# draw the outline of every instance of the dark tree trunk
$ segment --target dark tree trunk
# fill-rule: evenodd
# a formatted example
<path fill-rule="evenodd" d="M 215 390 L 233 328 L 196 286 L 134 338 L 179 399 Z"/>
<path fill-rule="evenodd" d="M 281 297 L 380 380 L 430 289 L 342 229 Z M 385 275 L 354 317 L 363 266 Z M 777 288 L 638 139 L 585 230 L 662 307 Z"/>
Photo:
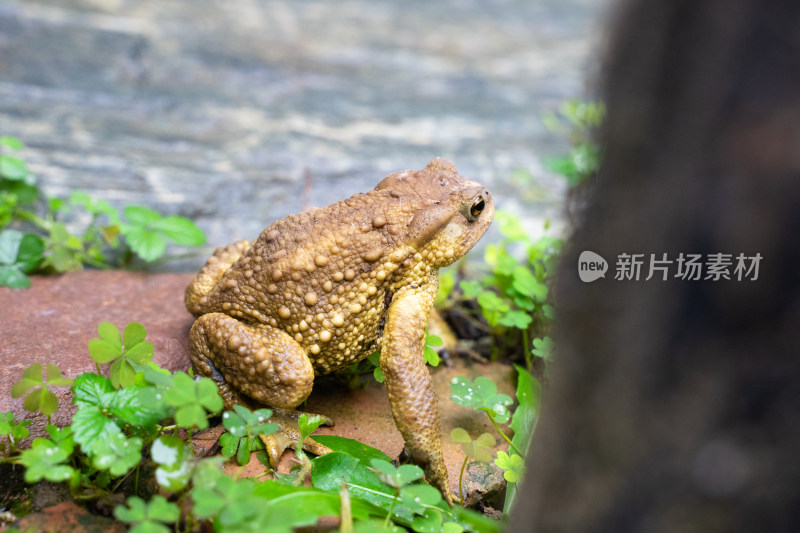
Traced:
<path fill-rule="evenodd" d="M 513 531 L 646 532 L 800 531 L 800 45 L 800 2 L 752 0 L 633 0 L 620 11 L 606 67 L 604 96 L 609 114 L 603 138 L 606 155 L 588 207 L 564 257 L 556 289 L 559 316 L 554 369 L 522 492 L 532 503 L 522 503 L 512 523 Z M 667 282 L 658 274 L 647 282 L 650 254 L 675 260 L 680 253 L 713 254 L 732 254 L 731 280 L 676 280 L 677 263 L 671 263 Z M 606 278 L 588 284 L 578 280 L 578 256 L 582 250 L 594 250 L 610 262 Z M 614 280 L 617 259 L 620 253 L 645 253 L 640 281 Z M 736 281 L 734 270 L 737 254 L 762 257 L 757 280 Z"/>

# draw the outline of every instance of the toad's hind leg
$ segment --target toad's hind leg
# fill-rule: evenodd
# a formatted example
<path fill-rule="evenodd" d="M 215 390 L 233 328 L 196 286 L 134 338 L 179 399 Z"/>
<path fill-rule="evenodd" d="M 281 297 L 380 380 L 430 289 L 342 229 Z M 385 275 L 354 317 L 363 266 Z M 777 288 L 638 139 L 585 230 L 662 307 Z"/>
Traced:
<path fill-rule="evenodd" d="M 272 420 L 281 426 L 280 432 L 265 440 L 270 457 L 270 462 L 276 464 L 285 447 L 293 447 L 299 437 L 296 420 L 300 413 L 292 409 L 307 399 L 312 389 L 314 373 L 310 360 L 300 345 L 287 333 L 266 325 L 248 325 L 222 313 L 211 313 L 200 316 L 190 331 L 190 357 L 196 374 L 211 378 L 216 382 L 226 407 L 230 409 L 237 403 L 255 409 L 260 404 L 275 408 Z M 328 448 L 307 439 L 303 449 L 319 455 L 329 452 Z"/>

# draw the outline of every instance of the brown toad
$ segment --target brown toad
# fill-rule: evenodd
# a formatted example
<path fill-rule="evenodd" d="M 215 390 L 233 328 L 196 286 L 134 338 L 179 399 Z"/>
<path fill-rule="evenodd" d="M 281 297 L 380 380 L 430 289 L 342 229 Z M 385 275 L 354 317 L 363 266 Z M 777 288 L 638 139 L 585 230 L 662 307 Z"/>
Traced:
<path fill-rule="evenodd" d="M 433 159 L 424 170 L 399 172 L 386 177 L 371 192 L 358 194 L 330 206 L 293 215 L 272 224 L 252 243 L 243 240 L 215 252 L 186 291 L 186 308 L 198 317 L 190 332 L 190 355 L 196 374 L 214 378 L 227 405 L 254 401 L 277 409 L 277 416 L 292 416 L 292 410 L 309 396 L 315 375 L 333 372 L 359 361 L 378 348 L 394 419 L 405 441 L 409 458 L 424 468 L 428 481 L 439 489 L 449 503 L 453 502 L 442 454 L 438 403 L 423 357 L 426 320 L 438 290 L 438 268 L 451 264 L 470 250 L 488 228 L 493 216 L 492 196 L 482 185 L 458 175 L 455 165 L 444 159 Z M 268 446 L 272 460 L 277 460 L 288 442 L 273 440 Z M 324 453 L 327 449 L 309 442 L 311 452 Z"/>

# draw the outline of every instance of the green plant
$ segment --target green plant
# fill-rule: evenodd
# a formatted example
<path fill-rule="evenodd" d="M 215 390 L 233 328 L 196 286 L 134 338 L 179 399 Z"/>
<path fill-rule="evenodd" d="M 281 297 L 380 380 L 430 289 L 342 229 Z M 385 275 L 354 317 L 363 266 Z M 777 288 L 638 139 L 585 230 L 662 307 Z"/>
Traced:
<path fill-rule="evenodd" d="M 259 439 L 259 435 L 268 435 L 279 429 L 277 424 L 269 423 L 268 419 L 272 416 L 272 411 L 268 409 L 259 409 L 254 412 L 240 405 L 234 405 L 234 411 L 228 411 L 223 414 L 223 424 L 227 432 L 220 437 L 221 452 L 223 456 L 230 457 L 236 456 L 238 463 L 243 466 L 249 461 L 251 451 L 264 448 Z"/>
<path fill-rule="evenodd" d="M 561 104 L 558 114 L 548 114 L 543 119 L 549 130 L 568 138 L 572 146 L 570 152 L 565 156 L 549 159 L 545 161 L 546 166 L 564 177 L 570 186 L 574 187 L 579 185 L 596 174 L 601 158 L 601 150 L 596 144 L 594 138 L 596 131 L 601 125 L 605 115 L 605 105 L 601 102 L 584 102 L 577 100 L 570 100 Z"/>
<path fill-rule="evenodd" d="M 115 389 L 125 386 L 130 386 L 134 384 L 136 369 L 151 361 L 153 356 L 153 344 L 145 340 L 146 332 L 143 326 L 137 323 L 128 324 L 122 336 L 116 326 L 108 322 L 101 322 L 98 328 L 99 338 L 90 339 L 88 347 L 89 353 L 96 364 L 112 363 L 108 374 Z"/>
<path fill-rule="evenodd" d="M 5 455 L 0 461 L 22 465 L 29 483 L 43 479 L 67 482 L 77 499 L 107 499 L 124 488 L 128 492 L 127 504 L 115 507 L 115 516 L 139 532 L 178 531 L 198 531 L 203 523 L 217 531 L 290 531 L 296 527 L 313 526 L 321 516 L 340 516 L 342 530 L 358 531 L 376 527 L 391 531 L 401 531 L 400 526 L 417 532 L 442 531 L 455 533 L 466 530 L 489 533 L 498 532 L 502 524 L 461 508 L 449 509 L 436 489 L 420 482 L 421 470 L 413 465 L 393 467 L 383 452 L 353 440 L 330 436 L 313 437 L 335 451 L 310 460 L 302 451 L 297 452 L 303 463 L 295 479 L 303 480 L 309 471 L 312 487 L 276 479 L 260 481 L 225 476 L 220 469 L 221 458 L 196 458 L 189 445 L 193 429 L 208 426 L 208 420 L 221 410 L 222 402 L 213 383 L 206 378 L 194 380 L 182 372 L 172 374 L 150 363 L 132 363 L 133 383 L 115 385 L 110 378 L 89 371 L 74 378 L 72 389 L 77 410 L 69 427 L 58 429 L 51 425 L 47 427 L 49 438 L 35 439 L 32 449 L 19 452 L 15 443 L 28 435 L 25 422 L 18 422 L 11 412 L 0 418 L 0 435 L 6 435 Z M 228 432 L 219 439 L 240 464 L 254 450 L 257 437 L 276 428 L 266 420 L 270 410 L 251 411 L 238 407 L 221 415 Z M 104 353 L 113 353 L 118 361 L 127 349 L 144 343 L 144 327 L 128 324 L 129 340 L 109 325 L 100 327 Z M 299 420 L 300 441 L 298 449 L 325 418 L 305 415 Z M 152 472 L 154 485 L 144 491 L 139 486 L 145 472 Z M 151 493 L 157 488 L 161 493 L 145 500 L 139 496 Z M 56 379 L 56 371 L 50 370 L 48 375 Z M 124 482 L 133 478 L 133 486 Z"/>
<path fill-rule="evenodd" d="M 133 533 L 166 533 L 171 530 L 163 524 L 171 524 L 176 522 L 180 515 L 180 509 L 173 503 L 169 502 L 162 496 L 156 495 L 148 503 L 136 496 L 129 497 L 127 501 L 128 507 L 117 506 L 114 512 L 115 516 L 122 521 L 134 525 L 130 530 Z"/>
<path fill-rule="evenodd" d="M 552 326 L 554 311 L 549 302 L 550 291 L 549 287 L 562 241 L 545 235 L 533 240 L 526 233 L 517 217 L 502 211 L 497 211 L 496 219 L 503 238 L 499 243 L 487 245 L 483 258 L 492 271 L 480 280 L 461 281 L 460 286 L 464 299 L 475 299 L 492 335 L 498 342 L 494 343 L 495 349 L 513 354 L 518 346 L 522 345 L 522 355 L 528 369 L 533 369 L 535 357 L 551 356 L 552 342 L 547 336 Z M 542 349 L 540 338 L 545 340 L 550 350 L 545 353 Z"/>
<path fill-rule="evenodd" d="M 42 363 L 34 363 L 24 371 L 22 379 L 13 385 L 11 391 L 12 397 L 17 398 L 28 393 L 24 401 L 24 407 L 31 412 L 40 411 L 48 417 L 57 411 L 58 403 L 56 396 L 48 387 L 71 386 L 74 380 L 64 378 L 59 368 L 52 364 L 47 364 L 44 379 L 42 379 Z"/>
<path fill-rule="evenodd" d="M 71 271 L 81 269 L 85 264 L 102 269 L 121 264 L 109 261 L 108 250 L 120 248 L 120 235 L 124 238 L 121 266 L 129 265 L 134 254 L 146 262 L 155 261 L 165 253 L 168 239 L 181 246 L 198 246 L 205 243 L 205 235 L 191 220 L 178 216 L 164 216 L 150 209 L 139 206 L 126 206 L 122 215 L 106 201 L 92 198 L 85 193 L 74 191 L 66 198 L 46 198 L 38 187 L 36 178 L 22 159 L 15 154 L 24 148 L 23 143 L 14 137 L 0 137 L 0 234 L 0 285 L 23 289 L 31 284 L 27 274 Z M 61 218 L 79 208 L 90 215 L 90 221 L 81 232 L 72 234 Z M 11 225 L 32 227 L 31 231 L 24 233 L 6 227 Z"/>
<path fill-rule="evenodd" d="M 466 468 L 467 462 L 469 458 L 484 462 L 490 462 L 492 458 L 492 450 L 496 444 L 495 438 L 487 433 L 483 433 L 477 439 L 472 440 L 468 432 L 464 428 L 456 427 L 451 432 L 450 437 L 452 441 L 460 444 L 465 456 L 460 470 L 458 487 L 460 501 L 464 504 L 463 492 L 462 489 L 463 475 Z"/>
<path fill-rule="evenodd" d="M 531 442 L 538 416 L 541 394 L 540 384 L 530 373 L 519 365 L 515 365 L 518 374 L 516 396 L 518 405 L 511 418 L 510 426 L 514 433 L 511 439 L 498 424 L 508 422 L 510 414 L 507 408 L 512 402 L 511 398 L 504 394 L 498 393 L 496 385 L 490 380 L 482 376 L 477 377 L 473 382 L 467 378 L 458 376 L 452 379 L 450 384 L 452 401 L 457 404 L 478 411 L 484 412 L 500 435 L 509 445 L 509 453 L 499 451 L 494 463 L 504 471 L 504 477 L 511 484 L 507 487 L 504 513 L 510 512 L 516 499 L 516 483 L 524 476 L 524 459 Z M 455 428 L 451 433 L 451 440 L 460 443 L 465 454 L 459 478 L 459 491 L 461 491 L 461 482 L 468 458 L 484 462 L 491 461 L 491 450 L 495 443 L 492 436 L 485 433 L 473 441 L 467 431 L 462 428 Z"/>

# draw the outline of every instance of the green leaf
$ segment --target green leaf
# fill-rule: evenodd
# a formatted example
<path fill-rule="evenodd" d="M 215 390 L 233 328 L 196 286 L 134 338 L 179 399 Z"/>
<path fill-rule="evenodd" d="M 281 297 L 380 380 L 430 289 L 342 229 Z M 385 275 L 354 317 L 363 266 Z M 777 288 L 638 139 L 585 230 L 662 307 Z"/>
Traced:
<path fill-rule="evenodd" d="M 516 395 L 519 404 L 514 413 L 510 426 L 514 433 L 512 441 L 520 450 L 524 451 L 528 449 L 536 423 L 541 399 L 541 385 L 529 372 L 519 365 L 513 365 L 518 373 L 518 381 Z"/>
<path fill-rule="evenodd" d="M 13 150 L 21 150 L 25 148 L 25 146 L 22 141 L 15 137 L 7 136 L 2 136 L 0 139 L 0 145 L 7 147 Z"/>
<path fill-rule="evenodd" d="M 231 433 L 224 433 L 219 437 L 219 442 L 221 446 L 221 452 L 223 456 L 230 458 L 234 456 L 237 452 L 240 444 L 240 440 L 247 437 L 238 437 Z"/>
<path fill-rule="evenodd" d="M 518 292 L 523 295 L 528 296 L 539 302 L 546 301 L 548 290 L 546 285 L 537 280 L 533 273 L 527 268 L 523 266 L 516 266 L 512 273 L 513 278 L 512 287 Z"/>
<path fill-rule="evenodd" d="M 524 475 L 524 462 L 522 457 L 517 454 L 511 454 L 510 456 L 506 453 L 498 450 L 497 458 L 494 463 L 499 467 L 504 470 L 504 478 L 511 483 L 515 483 L 522 479 Z"/>
<path fill-rule="evenodd" d="M 171 523 L 177 521 L 180 515 L 178 505 L 168 502 L 163 496 L 155 495 L 148 505 L 148 517 L 153 520 L 157 520 L 166 523 Z"/>
<path fill-rule="evenodd" d="M 34 270 L 41 262 L 43 258 L 44 247 L 43 240 L 34 234 L 22 234 L 15 230 L 0 231 L 0 285 L 5 285 L 11 288 L 25 288 L 30 286 L 30 281 L 25 274 Z"/>
<path fill-rule="evenodd" d="M 150 502 L 146 503 L 140 498 L 136 496 L 129 497 L 127 501 L 128 508 L 120 505 L 114 508 L 114 514 L 119 520 L 135 525 L 130 531 L 134 533 L 167 533 L 171 530 L 162 524 L 165 523 L 171 524 L 178 521 L 180 517 L 180 511 L 177 505 L 167 501 L 162 495 L 154 495 Z"/>
<path fill-rule="evenodd" d="M 126 349 L 126 353 L 131 348 L 145 340 L 146 336 L 146 331 L 143 325 L 133 321 L 126 326 L 123 337 L 123 343 Z"/>
<path fill-rule="evenodd" d="M 203 377 L 194 382 L 196 391 L 197 399 L 202 406 L 212 414 L 216 414 L 222 410 L 224 403 L 219 393 L 217 385 L 211 379 Z"/>
<path fill-rule="evenodd" d="M 42 259 L 42 255 L 44 251 L 44 244 L 41 238 L 36 235 L 28 233 L 23 236 L 20 242 L 17 258 L 17 264 L 24 273 L 30 273 L 38 266 Z"/>
<path fill-rule="evenodd" d="M 161 214 L 151 209 L 141 206 L 136 206 L 132 205 L 124 208 L 124 215 L 130 223 L 139 226 L 148 226 L 158 221 L 162 218 Z"/>
<path fill-rule="evenodd" d="M 0 265 L 0 286 L 7 286 L 13 289 L 23 289 L 31 286 L 31 280 L 20 270 L 18 268 Z"/>
<path fill-rule="evenodd" d="M 430 334 L 426 332 L 426 336 L 425 343 L 428 346 L 436 347 L 443 346 L 443 341 L 440 337 L 436 335 Z"/>
<path fill-rule="evenodd" d="M 182 372 L 178 372 L 174 375 L 171 387 L 164 392 L 164 399 L 168 404 L 178 408 L 176 412 L 176 422 L 183 427 L 196 426 L 201 429 L 209 426 L 206 417 L 206 410 L 213 414 L 219 413 L 223 406 L 223 402 L 219 394 L 215 383 L 208 378 L 201 378 L 197 381 L 192 380 L 188 375 Z"/>
<path fill-rule="evenodd" d="M 372 459 L 370 463 L 375 471 L 377 471 L 379 479 L 384 483 L 392 487 L 399 488 L 412 482 L 422 478 L 424 474 L 421 468 L 415 465 L 409 464 L 402 465 L 396 468 L 390 463 L 381 459 Z"/>
<path fill-rule="evenodd" d="M 489 379 L 483 376 L 476 377 L 474 384 L 468 378 L 457 376 L 450 381 L 451 394 L 450 398 L 456 404 L 478 410 L 490 411 L 498 422 L 505 423 L 509 418 L 507 406 L 514 402 L 506 394 L 498 394 L 495 384 Z"/>
<path fill-rule="evenodd" d="M 22 180 L 26 178 L 30 172 L 25 162 L 19 158 L 7 155 L 0 155 L 0 177 L 10 180 Z"/>
<path fill-rule="evenodd" d="M 208 421 L 206 417 L 206 413 L 200 404 L 189 404 L 178 408 L 175 414 L 175 420 L 178 426 L 185 428 L 197 427 L 199 429 L 204 429 L 208 427 Z"/>
<path fill-rule="evenodd" d="M 187 218 L 179 216 L 170 216 L 156 221 L 152 226 L 164 234 L 169 239 L 180 245 L 189 246 L 199 246 L 205 244 L 206 238 L 204 232 L 197 227 L 192 221 Z"/>
<path fill-rule="evenodd" d="M 141 460 L 142 439 L 135 437 L 128 439 L 121 433 L 116 433 L 110 436 L 108 440 L 100 440 L 94 443 L 92 447 L 93 457 L 93 466 L 100 470 L 108 470 L 112 476 L 117 477 L 126 473 L 131 469 L 138 465 Z"/>
<path fill-rule="evenodd" d="M 195 403 L 197 400 L 194 382 L 185 372 L 177 372 L 173 375 L 173 379 L 170 387 L 165 393 L 165 401 L 174 407 L 179 407 L 188 404 Z"/>
<path fill-rule="evenodd" d="M 238 438 L 241 437 L 246 436 L 247 432 L 247 426 L 244 420 L 236 412 L 230 411 L 223 412 L 222 418 L 224 427 L 234 436 Z"/>
<path fill-rule="evenodd" d="M 104 321 L 98 325 L 98 337 L 108 343 L 120 351 L 122 350 L 122 338 L 118 328 L 112 323 Z"/>
<path fill-rule="evenodd" d="M 52 415 L 58 410 L 58 400 L 54 393 L 44 387 L 39 391 L 31 394 L 37 394 L 40 398 L 38 402 L 38 410 L 45 415 Z"/>
<path fill-rule="evenodd" d="M 138 365 L 142 365 L 151 361 L 154 353 L 154 346 L 148 341 L 143 341 L 130 347 L 126 342 L 126 349 L 123 355 L 132 362 Z"/>
<path fill-rule="evenodd" d="M 34 440 L 30 449 L 23 451 L 20 456 L 20 462 L 26 467 L 25 476 L 25 482 L 34 483 L 44 479 L 55 482 L 69 481 L 74 474 L 74 470 L 70 467 L 62 464 L 68 459 L 72 449 L 64 448 L 47 439 L 38 438 Z"/>
<path fill-rule="evenodd" d="M 320 426 L 326 420 L 325 417 L 318 415 L 310 415 L 307 413 L 302 413 L 298 419 L 298 423 L 301 435 L 300 440 L 304 440 Z"/>
<path fill-rule="evenodd" d="M 349 491 L 354 499 L 359 499 L 383 507 L 387 508 L 394 496 L 393 491 L 379 480 L 373 471 L 354 457 L 344 452 L 335 451 L 316 458 L 312 462 L 311 478 L 314 487 L 329 492 L 338 494 L 343 483 L 347 483 Z"/>
<path fill-rule="evenodd" d="M 373 459 L 380 459 L 388 462 L 392 460 L 383 452 L 353 439 L 332 435 L 315 435 L 313 440 L 336 451 L 344 452 L 356 458 L 364 464 L 368 464 Z"/>
<path fill-rule="evenodd" d="M 517 328 L 523 330 L 527 330 L 533 319 L 528 313 L 524 311 L 513 310 L 506 313 L 499 319 L 498 323 L 504 326 Z"/>
<path fill-rule="evenodd" d="M 135 426 L 143 428 L 153 428 L 159 419 L 159 413 L 145 405 L 142 399 L 141 389 L 130 387 L 114 392 L 108 405 L 109 412 L 123 421 Z"/>
<path fill-rule="evenodd" d="M 151 458 L 160 465 L 156 470 L 156 479 L 160 486 L 175 492 L 182 490 L 188 483 L 192 473 L 190 460 L 192 455 L 187 445 L 179 438 L 173 435 L 163 435 L 154 441 L 151 450 Z"/>
<path fill-rule="evenodd" d="M 159 258 L 165 253 L 167 246 L 167 242 L 164 236 L 159 232 L 139 226 L 132 226 L 122 225 L 121 231 L 131 249 L 143 260 L 147 262 L 151 262 Z"/>
<path fill-rule="evenodd" d="M 131 363 L 124 358 L 121 358 L 113 362 L 109 370 L 109 377 L 115 389 L 122 387 L 129 387 L 134 385 L 136 373 L 131 364 Z"/>
<path fill-rule="evenodd" d="M 94 338 L 88 342 L 88 350 L 91 358 L 97 363 L 102 364 L 113 361 L 120 357 L 122 353 L 119 348 L 102 339 Z"/>
<path fill-rule="evenodd" d="M 541 385 L 529 372 L 519 365 L 514 365 L 518 373 L 516 396 L 519 404 L 514 413 L 510 426 L 514 433 L 512 443 L 520 450 L 526 453 L 529 448 L 538 417 L 539 408 L 541 399 Z M 512 484 L 507 487 L 507 492 L 504 507 L 504 513 L 510 513 L 515 505 L 517 489 L 517 485 Z"/>
<path fill-rule="evenodd" d="M 114 389 L 109 379 L 93 373 L 84 373 L 77 376 L 73 384 L 72 389 L 75 403 L 80 406 L 84 404 L 100 406 L 104 407 L 110 404 L 113 398 Z"/>
<path fill-rule="evenodd" d="M 461 281 L 459 285 L 464 296 L 464 297 L 469 299 L 476 298 L 483 289 L 481 283 L 477 281 Z"/>
<path fill-rule="evenodd" d="M 420 533 L 440 533 L 443 520 L 441 511 L 434 509 L 425 509 L 422 515 L 414 518 L 411 525 L 413 530 Z"/>
<path fill-rule="evenodd" d="M 491 291 L 483 291 L 477 295 L 477 300 L 483 314 L 490 326 L 497 326 L 499 318 L 510 310 L 510 306 L 501 298 L 495 293 Z"/>
<path fill-rule="evenodd" d="M 32 388 L 43 384 L 42 377 L 42 367 L 41 363 L 32 363 L 23 373 L 22 379 L 14 384 L 12 387 L 11 392 L 12 397 L 16 398 L 20 397 Z"/>
<path fill-rule="evenodd" d="M 548 361 L 552 360 L 552 352 L 554 347 L 554 343 L 550 337 L 548 336 L 542 338 L 537 338 L 533 340 L 533 346 L 531 353 L 535 356 L 540 357 Z"/>
<path fill-rule="evenodd" d="M 93 446 L 99 441 L 108 441 L 122 432 L 113 420 L 105 416 L 99 407 L 86 404 L 79 407 L 74 416 L 71 426 L 73 430 L 75 442 L 80 444 L 85 453 L 92 456 L 93 450 Z"/>
<path fill-rule="evenodd" d="M 425 512 L 425 506 L 435 506 L 443 501 L 440 492 L 435 488 L 429 485 L 422 484 L 408 486 L 403 488 L 400 493 L 400 497 L 404 506 L 413 514 L 421 514 Z"/>
<path fill-rule="evenodd" d="M 379 365 L 380 356 L 380 352 L 376 351 L 371 354 L 367 357 L 368 361 L 375 366 L 373 373 L 374 379 L 379 383 L 384 383 L 385 379 Z"/>
<path fill-rule="evenodd" d="M 491 434 L 485 433 L 481 434 L 474 442 L 464 428 L 457 427 L 452 430 L 450 435 L 451 441 L 460 443 L 462 449 L 467 456 L 482 462 L 490 462 L 493 454 L 493 449 L 496 445 L 495 439 Z"/>
<path fill-rule="evenodd" d="M 499 533 L 505 530 L 508 525 L 503 521 L 495 520 L 475 511 L 458 506 L 454 506 L 451 511 L 457 521 L 466 527 L 469 531 L 473 531 L 477 533 Z"/>

